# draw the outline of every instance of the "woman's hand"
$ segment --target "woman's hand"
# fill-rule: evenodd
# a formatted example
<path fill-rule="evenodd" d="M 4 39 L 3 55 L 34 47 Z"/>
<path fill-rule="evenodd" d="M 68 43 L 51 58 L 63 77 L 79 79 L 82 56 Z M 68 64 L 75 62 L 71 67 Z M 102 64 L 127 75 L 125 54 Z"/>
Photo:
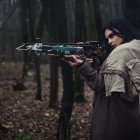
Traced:
<path fill-rule="evenodd" d="M 79 65 L 83 63 L 85 61 L 83 60 L 79 57 L 75 55 L 64 55 L 62 59 L 64 61 L 70 65 L 70 66 L 74 67 Z"/>

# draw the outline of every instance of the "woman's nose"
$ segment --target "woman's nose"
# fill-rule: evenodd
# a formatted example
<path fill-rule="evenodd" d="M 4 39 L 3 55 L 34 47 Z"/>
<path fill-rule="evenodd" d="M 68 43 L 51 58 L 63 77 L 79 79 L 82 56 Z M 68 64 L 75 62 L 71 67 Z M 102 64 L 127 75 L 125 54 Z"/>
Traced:
<path fill-rule="evenodd" d="M 110 39 L 108 39 L 108 44 L 111 45 L 112 44 L 112 40 Z"/>

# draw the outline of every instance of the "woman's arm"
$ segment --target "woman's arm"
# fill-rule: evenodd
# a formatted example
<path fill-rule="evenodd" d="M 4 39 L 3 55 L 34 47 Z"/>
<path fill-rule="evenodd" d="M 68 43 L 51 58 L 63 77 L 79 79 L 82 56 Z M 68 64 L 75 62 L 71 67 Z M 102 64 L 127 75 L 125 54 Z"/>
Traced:
<path fill-rule="evenodd" d="M 63 60 L 71 66 L 76 68 L 76 70 L 80 73 L 87 83 L 90 88 L 94 90 L 97 77 L 97 70 L 94 69 L 91 65 L 92 60 L 91 59 L 85 60 L 87 59 L 83 60 L 82 59 L 75 57 L 77 56 L 72 55 L 70 56 L 64 56 Z"/>

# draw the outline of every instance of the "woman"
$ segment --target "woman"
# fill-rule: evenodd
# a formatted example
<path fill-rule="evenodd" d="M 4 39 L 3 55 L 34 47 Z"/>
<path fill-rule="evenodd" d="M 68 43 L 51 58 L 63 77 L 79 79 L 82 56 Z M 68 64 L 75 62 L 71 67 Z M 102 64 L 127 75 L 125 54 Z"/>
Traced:
<path fill-rule="evenodd" d="M 103 38 L 104 42 L 108 47 L 112 49 L 112 51 L 103 63 L 101 67 L 99 72 L 94 69 L 89 62 L 79 59 L 72 54 L 70 61 L 64 59 L 68 64 L 76 68 L 81 74 L 85 79 L 90 87 L 95 91 L 95 100 L 93 104 L 93 110 L 91 134 L 91 140 L 140 140 L 140 122 L 139 101 L 139 97 L 138 95 L 140 91 L 140 71 L 139 73 L 140 65 L 140 34 L 127 20 L 121 19 L 117 19 L 110 22 L 103 30 Z"/>

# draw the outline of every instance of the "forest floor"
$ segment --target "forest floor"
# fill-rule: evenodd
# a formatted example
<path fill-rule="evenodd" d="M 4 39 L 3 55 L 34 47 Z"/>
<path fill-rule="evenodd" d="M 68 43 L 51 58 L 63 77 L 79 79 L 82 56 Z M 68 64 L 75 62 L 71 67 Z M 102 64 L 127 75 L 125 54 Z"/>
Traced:
<path fill-rule="evenodd" d="M 50 83 L 49 65 L 41 65 L 41 70 L 42 92 L 42 101 L 35 101 L 35 95 L 37 91 L 36 81 L 34 79 L 34 72 L 32 71 L 28 72 L 28 77 L 24 80 L 24 84 L 27 90 L 15 91 L 13 90 L 13 86 L 15 83 L 15 77 L 20 79 L 22 71 L 20 64 L 8 63 L 4 63 L 0 65 L 0 121 L 4 127 L 8 128 L 8 132 L 4 132 L 0 131 L 0 140 L 56 140 L 56 137 L 58 125 L 59 111 L 60 111 L 62 94 L 63 93 L 62 84 L 61 72 L 59 72 L 59 107 L 56 109 L 49 108 L 49 97 Z M 77 103 L 79 102 L 74 102 L 74 106 L 70 122 L 71 126 L 71 140 L 89 140 L 90 124 L 91 115 L 92 111 L 92 104 L 93 94 L 92 92 L 85 83 L 85 102 Z"/>

